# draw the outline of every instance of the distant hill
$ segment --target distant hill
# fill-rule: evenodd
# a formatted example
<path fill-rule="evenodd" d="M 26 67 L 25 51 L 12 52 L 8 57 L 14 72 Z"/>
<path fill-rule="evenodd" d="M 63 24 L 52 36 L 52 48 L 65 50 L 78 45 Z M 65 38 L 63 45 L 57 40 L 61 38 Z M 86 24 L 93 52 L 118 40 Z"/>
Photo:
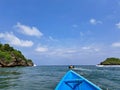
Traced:
<path fill-rule="evenodd" d="M 107 58 L 107 59 L 100 63 L 100 65 L 120 65 L 120 59 L 118 58 L 110 57 L 112 58 Z"/>
<path fill-rule="evenodd" d="M 8 67 L 23 66 L 33 66 L 33 63 L 31 59 L 26 59 L 22 53 L 21 52 L 21 51 L 15 49 L 8 44 L 1 44 L 0 42 L 0 67 Z"/>

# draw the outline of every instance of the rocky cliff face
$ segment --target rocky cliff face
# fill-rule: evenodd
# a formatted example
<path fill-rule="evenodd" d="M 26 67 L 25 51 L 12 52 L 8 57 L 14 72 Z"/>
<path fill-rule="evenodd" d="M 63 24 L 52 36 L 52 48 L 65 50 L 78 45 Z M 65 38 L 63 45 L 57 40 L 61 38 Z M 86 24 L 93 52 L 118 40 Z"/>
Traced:
<path fill-rule="evenodd" d="M 1 59 L 0 60 L 0 67 L 9 67 L 22 66 L 33 66 L 33 62 L 30 60 L 25 60 L 21 58 L 16 57 L 18 58 L 14 57 L 11 57 L 13 58 L 9 61 L 4 59 L 5 58 Z"/>
<path fill-rule="evenodd" d="M 19 51 L 15 49 L 12 48 L 14 47 L 11 47 L 7 44 L 4 45 L 0 44 L 0 67 L 8 67 L 23 66 L 33 66 L 33 64 L 32 60 L 28 59 L 25 58 L 23 54 Z"/>
<path fill-rule="evenodd" d="M 0 59 L 0 67 L 9 67 L 22 66 L 33 66 L 33 62 L 31 61 L 24 60 L 20 58 L 15 58 L 17 59 L 13 59 L 9 62 L 5 62 L 7 61 L 3 59 Z"/>

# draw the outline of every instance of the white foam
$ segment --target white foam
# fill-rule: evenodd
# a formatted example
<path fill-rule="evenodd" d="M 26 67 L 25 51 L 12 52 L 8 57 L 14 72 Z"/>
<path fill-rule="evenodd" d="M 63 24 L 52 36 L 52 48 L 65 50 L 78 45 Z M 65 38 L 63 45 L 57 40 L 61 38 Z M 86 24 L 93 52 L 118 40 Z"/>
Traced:
<path fill-rule="evenodd" d="M 120 65 L 95 65 L 98 67 L 120 67 Z"/>
<path fill-rule="evenodd" d="M 35 63 L 33 66 L 37 66 Z"/>

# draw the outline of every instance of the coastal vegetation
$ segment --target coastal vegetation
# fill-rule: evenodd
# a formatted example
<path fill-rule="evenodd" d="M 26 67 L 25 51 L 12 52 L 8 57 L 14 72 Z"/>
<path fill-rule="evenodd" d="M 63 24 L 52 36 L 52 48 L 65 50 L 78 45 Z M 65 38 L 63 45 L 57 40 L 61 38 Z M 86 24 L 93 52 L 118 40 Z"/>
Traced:
<path fill-rule="evenodd" d="M 110 58 L 108 58 L 104 60 L 104 61 L 99 64 L 101 65 L 120 65 L 120 58 L 116 58 L 112 57 Z"/>
<path fill-rule="evenodd" d="M 33 63 L 31 59 L 26 59 L 22 53 L 21 52 L 21 51 L 15 49 L 8 44 L 1 44 L 0 42 L 0 67 L 7 67 L 22 66 L 33 66 Z"/>

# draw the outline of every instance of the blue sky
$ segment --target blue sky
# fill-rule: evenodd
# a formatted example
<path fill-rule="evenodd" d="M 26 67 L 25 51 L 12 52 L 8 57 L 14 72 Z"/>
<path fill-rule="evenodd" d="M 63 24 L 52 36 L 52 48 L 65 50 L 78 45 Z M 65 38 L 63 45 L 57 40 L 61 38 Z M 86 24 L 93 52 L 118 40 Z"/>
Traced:
<path fill-rule="evenodd" d="M 100 63 L 102 61 L 108 57 L 115 57 L 120 58 L 120 1 L 118 0 L 0 0 L 0 42 L 4 44 L 4 43 L 8 43 L 15 48 L 21 51 L 26 57 L 32 59 L 36 65 L 67 65 L 71 64 L 84 65 L 92 65 Z"/>

